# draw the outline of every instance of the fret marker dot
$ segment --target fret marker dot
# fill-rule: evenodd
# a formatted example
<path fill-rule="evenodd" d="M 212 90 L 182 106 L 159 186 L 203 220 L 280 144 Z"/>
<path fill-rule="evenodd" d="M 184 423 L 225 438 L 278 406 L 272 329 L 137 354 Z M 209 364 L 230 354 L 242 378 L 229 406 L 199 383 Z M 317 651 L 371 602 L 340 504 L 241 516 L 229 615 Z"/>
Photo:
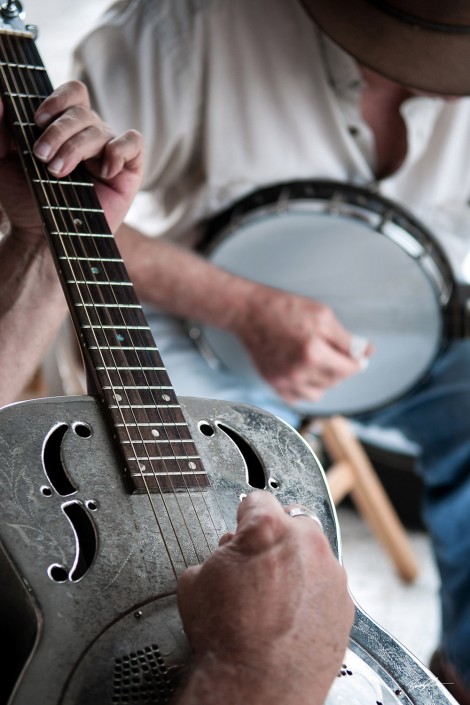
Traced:
<path fill-rule="evenodd" d="M 171 399 L 171 397 L 167 394 L 163 394 L 162 397 L 163 400 L 169 402 Z"/>
<path fill-rule="evenodd" d="M 158 437 L 160 436 L 160 432 L 157 430 L 153 429 L 151 432 L 151 433 L 154 437 Z"/>
<path fill-rule="evenodd" d="M 91 270 L 92 273 L 95 274 L 99 274 L 100 272 L 100 268 L 98 267 L 92 267 Z"/>
<path fill-rule="evenodd" d="M 122 401 L 122 396 L 118 394 L 115 394 L 114 396 L 115 400 L 119 402 Z"/>
<path fill-rule="evenodd" d="M 145 464 L 141 463 L 139 464 L 139 468 L 141 471 L 145 471 L 146 469 L 146 468 Z"/>
<path fill-rule="evenodd" d="M 116 334 L 118 335 L 116 336 L 118 341 L 120 342 L 124 342 L 125 340 L 125 339 L 124 335 L 120 334 Z"/>
<path fill-rule="evenodd" d="M 191 461 L 191 462 L 188 463 L 188 465 L 191 470 L 195 470 L 197 466 L 196 467 L 196 463 L 195 463 Z"/>
<path fill-rule="evenodd" d="M 74 218 L 73 220 L 73 224 L 78 227 L 79 227 L 84 224 L 82 220 L 78 218 Z"/>

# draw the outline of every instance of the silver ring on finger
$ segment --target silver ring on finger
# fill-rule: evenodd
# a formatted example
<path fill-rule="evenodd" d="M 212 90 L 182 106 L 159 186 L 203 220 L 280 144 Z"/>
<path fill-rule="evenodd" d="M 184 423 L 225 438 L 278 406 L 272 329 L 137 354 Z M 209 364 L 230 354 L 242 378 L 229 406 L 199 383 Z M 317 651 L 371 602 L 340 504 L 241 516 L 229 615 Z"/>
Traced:
<path fill-rule="evenodd" d="M 304 507 L 295 507 L 287 511 L 287 513 L 289 516 L 294 518 L 299 516 L 303 516 L 308 517 L 317 523 L 319 527 L 323 530 L 322 525 L 317 515 L 311 510 Z"/>

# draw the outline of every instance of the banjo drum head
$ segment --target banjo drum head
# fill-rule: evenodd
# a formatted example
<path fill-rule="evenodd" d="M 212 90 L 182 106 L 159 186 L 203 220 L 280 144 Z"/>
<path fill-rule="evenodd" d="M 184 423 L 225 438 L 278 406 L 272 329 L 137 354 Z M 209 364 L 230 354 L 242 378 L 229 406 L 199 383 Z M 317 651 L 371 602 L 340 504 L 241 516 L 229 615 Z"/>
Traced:
<path fill-rule="evenodd" d="M 269 286 L 315 299 L 328 305 L 347 329 L 371 342 L 375 349 L 367 369 L 326 392 L 321 401 L 295 404 L 295 408 L 302 414 L 328 415 L 338 413 L 350 415 L 372 410 L 388 404 L 410 390 L 429 370 L 442 344 L 443 336 L 442 304 L 449 296 L 447 283 L 423 238 L 419 240 L 392 219 L 349 203 L 343 209 L 336 200 L 334 209 L 329 201 L 291 201 L 283 211 L 263 206 L 239 217 L 213 241 L 209 257 L 213 263 L 233 273 Z M 264 386 L 268 395 L 276 395 L 257 373 L 247 352 L 234 336 L 216 328 L 205 326 L 199 328 L 199 344 L 212 365 L 224 366 L 256 384 Z"/>

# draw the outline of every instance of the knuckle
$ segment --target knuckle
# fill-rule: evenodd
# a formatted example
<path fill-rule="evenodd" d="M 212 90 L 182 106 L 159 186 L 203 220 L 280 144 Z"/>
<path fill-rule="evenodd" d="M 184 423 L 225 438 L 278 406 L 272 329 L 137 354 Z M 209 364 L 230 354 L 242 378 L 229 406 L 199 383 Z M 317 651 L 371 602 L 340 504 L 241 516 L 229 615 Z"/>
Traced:
<path fill-rule="evenodd" d="M 77 79 L 73 79 L 69 81 L 71 82 L 70 83 L 73 87 L 79 91 L 81 91 L 82 95 L 87 96 L 88 96 L 88 89 L 85 83 Z"/>
<path fill-rule="evenodd" d="M 317 321 L 321 326 L 325 327 L 329 325 L 333 319 L 334 315 L 332 309 L 328 305 L 322 304 L 317 311 Z"/>
<path fill-rule="evenodd" d="M 125 134 L 129 140 L 137 144 L 143 144 L 143 138 L 142 134 L 138 131 L 134 129 L 129 129 Z"/>
<path fill-rule="evenodd" d="M 304 397 L 307 401 L 311 401 L 314 402 L 319 401 L 323 398 L 324 394 L 324 390 L 319 388 L 309 388 L 305 393 Z"/>
<path fill-rule="evenodd" d="M 282 530 L 283 524 L 283 517 L 267 512 L 262 512 L 254 519 L 253 519 L 247 527 L 245 539 L 252 549 L 256 551 L 265 550 L 270 547 L 276 542 L 279 535 Z"/>
<path fill-rule="evenodd" d="M 74 94 L 74 100 L 88 104 L 89 104 L 89 94 L 87 86 L 81 81 L 76 79 L 71 79 L 57 90 L 58 93 L 63 94 Z"/>
<path fill-rule="evenodd" d="M 305 351 L 305 360 L 307 365 L 311 368 L 316 368 L 320 367 L 322 359 L 321 352 L 321 347 L 316 339 L 314 339 L 306 346 Z"/>

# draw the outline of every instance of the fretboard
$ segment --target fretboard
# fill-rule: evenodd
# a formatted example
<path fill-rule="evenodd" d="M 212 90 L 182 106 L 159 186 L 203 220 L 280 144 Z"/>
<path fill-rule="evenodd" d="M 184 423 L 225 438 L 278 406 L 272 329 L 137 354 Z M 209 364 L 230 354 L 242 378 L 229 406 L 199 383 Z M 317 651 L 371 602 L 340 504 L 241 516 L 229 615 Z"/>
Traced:
<path fill-rule="evenodd" d="M 67 177 L 59 180 L 52 178 L 43 163 L 33 157 L 32 148 L 40 132 L 34 121 L 34 114 L 43 99 L 52 92 L 52 87 L 37 50 L 33 35 L 28 32 L 4 31 L 0 30 L 0 83 L 2 97 L 27 177 L 31 185 L 88 369 L 98 396 L 119 440 L 125 461 L 125 472 L 131 480 L 133 490 L 154 492 L 203 488 L 208 485 L 208 480 L 172 386 L 96 194 L 92 180 L 82 164 Z"/>

